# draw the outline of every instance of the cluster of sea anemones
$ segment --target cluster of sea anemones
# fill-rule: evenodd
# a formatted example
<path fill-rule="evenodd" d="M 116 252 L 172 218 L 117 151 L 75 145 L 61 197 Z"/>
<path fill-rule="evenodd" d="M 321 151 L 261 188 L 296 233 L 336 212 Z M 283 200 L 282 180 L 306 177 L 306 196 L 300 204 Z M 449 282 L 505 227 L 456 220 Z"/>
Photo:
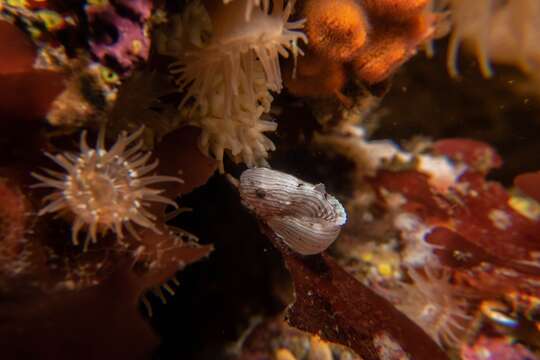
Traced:
<path fill-rule="evenodd" d="M 282 81 L 279 56 L 287 57 L 291 52 L 296 57 L 298 52 L 297 41 L 306 39 L 301 30 L 303 21 L 287 22 L 295 2 L 290 0 L 285 6 L 282 0 L 273 1 L 271 11 L 269 1 L 260 2 L 251 0 L 236 0 L 231 2 L 214 1 L 206 7 L 199 3 L 193 3 L 186 8 L 182 19 L 183 29 L 188 29 L 183 35 L 181 51 L 177 55 L 178 61 L 172 64 L 171 70 L 184 97 L 180 107 L 189 106 L 191 110 L 186 117 L 188 122 L 202 129 L 200 145 L 203 152 L 212 154 L 221 164 L 225 151 L 235 160 L 244 162 L 249 166 L 264 164 L 269 151 L 273 150 L 273 143 L 262 133 L 276 130 L 276 125 L 260 118 L 269 111 L 272 98 L 271 91 L 278 92 L 282 90 Z M 208 21 L 201 22 L 201 17 L 188 15 L 204 13 Z"/>

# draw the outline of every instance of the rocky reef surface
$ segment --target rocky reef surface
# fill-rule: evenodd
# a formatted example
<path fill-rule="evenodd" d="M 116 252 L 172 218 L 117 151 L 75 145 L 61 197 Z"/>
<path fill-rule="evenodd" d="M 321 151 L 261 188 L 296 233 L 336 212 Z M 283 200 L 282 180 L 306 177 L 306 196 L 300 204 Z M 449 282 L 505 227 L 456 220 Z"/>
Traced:
<path fill-rule="evenodd" d="M 536 0 L 200 0 L 182 1 L 160 0 L 0 0 L 0 277 L 0 335 L 3 359 L 219 359 L 261 360 L 540 359 L 540 135 L 540 3 Z"/>

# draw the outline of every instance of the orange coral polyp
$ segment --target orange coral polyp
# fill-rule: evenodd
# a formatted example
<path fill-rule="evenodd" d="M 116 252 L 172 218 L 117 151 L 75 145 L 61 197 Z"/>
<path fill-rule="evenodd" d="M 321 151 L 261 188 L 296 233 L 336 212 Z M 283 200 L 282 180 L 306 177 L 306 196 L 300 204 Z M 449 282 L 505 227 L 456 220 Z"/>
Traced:
<path fill-rule="evenodd" d="M 333 1 L 321 0 L 309 0 L 305 6 L 303 12 L 307 20 L 306 27 L 306 34 L 309 40 L 310 48 L 322 56 L 335 61 L 346 62 L 353 58 L 365 44 L 367 39 L 368 23 L 363 11 L 361 7 L 353 0 L 337 0 Z"/>

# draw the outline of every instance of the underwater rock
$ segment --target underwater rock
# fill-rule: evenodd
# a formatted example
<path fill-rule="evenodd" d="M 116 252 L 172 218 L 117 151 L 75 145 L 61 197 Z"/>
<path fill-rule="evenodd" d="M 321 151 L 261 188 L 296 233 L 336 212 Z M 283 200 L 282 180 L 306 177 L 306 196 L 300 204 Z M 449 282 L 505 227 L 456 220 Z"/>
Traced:
<path fill-rule="evenodd" d="M 539 345 L 540 251 L 540 214 L 538 130 L 538 13 L 538 0 L 362 0 L 210 0 L 0 1 L 0 129 L 0 277 L 0 335 L 4 358 L 70 358 L 302 360 L 369 360 L 471 358 L 485 356 L 532 360 Z M 471 41 L 482 72 L 495 78 L 483 80 L 475 62 L 462 64 L 462 83 L 454 79 L 458 46 Z M 433 39 L 451 33 L 447 55 Z M 240 196 L 223 175 L 227 171 L 228 178 L 240 178 Z M 97 147 L 80 140 L 81 132 L 99 140 Z M 60 164 L 63 171 L 52 171 L 44 152 Z M 32 173 L 54 190 L 42 191 Z M 408 60 L 425 50 L 427 57 Z M 491 63 L 509 65 L 492 70 Z M 86 246 L 76 245 L 79 233 Z M 160 162 L 150 163 L 150 151 Z"/>
<path fill-rule="evenodd" d="M 35 48 L 28 37 L 13 25 L 5 21 L 0 21 L 0 56 L 2 60 L 0 64 L 0 74 L 8 74 L 26 72 L 33 69 L 33 64 L 36 54 Z"/>
<path fill-rule="evenodd" d="M 35 69 L 33 65 L 36 55 L 36 51 L 28 38 L 19 30 L 15 26 L 4 21 L 0 21 L 0 54 L 1 58 L 0 67 L 0 116 L 5 121 L 10 122 L 20 120 L 36 120 L 44 116 L 50 108 L 52 102 L 64 88 L 64 75 L 59 72 Z"/>

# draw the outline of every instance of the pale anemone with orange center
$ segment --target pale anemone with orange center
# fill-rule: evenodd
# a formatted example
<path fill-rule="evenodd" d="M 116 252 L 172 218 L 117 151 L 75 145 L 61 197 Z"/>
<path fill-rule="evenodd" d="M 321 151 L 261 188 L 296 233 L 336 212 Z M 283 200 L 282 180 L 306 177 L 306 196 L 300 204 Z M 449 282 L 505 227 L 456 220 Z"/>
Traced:
<path fill-rule="evenodd" d="M 164 190 L 151 188 L 148 185 L 164 182 L 183 182 L 179 178 L 168 176 L 150 175 L 158 165 L 158 160 L 148 163 L 152 153 L 140 151 L 144 143 L 139 139 L 143 131 L 142 129 L 128 136 L 126 132 L 121 133 L 117 141 L 110 149 L 106 150 L 104 131 L 99 134 L 96 148 L 92 148 L 87 144 L 85 131 L 81 134 L 80 145 L 80 154 L 67 152 L 55 155 L 45 154 L 63 168 L 63 172 L 44 169 L 48 176 L 32 173 L 32 175 L 42 182 L 33 186 L 55 189 L 52 193 L 44 198 L 48 204 L 40 210 L 38 216 L 50 213 L 70 213 L 74 218 L 72 228 L 72 240 L 75 245 L 79 244 L 78 235 L 83 228 L 87 228 L 85 243 L 85 249 L 90 241 L 97 242 L 98 232 L 104 233 L 111 229 L 119 239 L 123 238 L 123 226 L 136 239 L 140 238 L 132 222 L 141 227 L 150 229 L 157 233 L 161 232 L 154 223 L 157 217 L 148 210 L 150 203 L 154 202 L 177 206 L 175 202 L 161 195 Z M 138 143 L 132 143 L 138 139 Z"/>
<path fill-rule="evenodd" d="M 400 282 L 396 288 L 375 288 L 379 293 L 390 301 L 394 303 L 397 308 L 418 325 L 440 346 L 446 346 L 452 348 L 457 348 L 463 340 L 468 324 L 474 319 L 467 312 L 468 304 L 462 293 L 450 282 L 451 276 L 449 270 L 442 268 L 431 268 L 426 266 L 420 269 L 408 268 L 408 274 L 412 281 L 411 283 Z"/>

